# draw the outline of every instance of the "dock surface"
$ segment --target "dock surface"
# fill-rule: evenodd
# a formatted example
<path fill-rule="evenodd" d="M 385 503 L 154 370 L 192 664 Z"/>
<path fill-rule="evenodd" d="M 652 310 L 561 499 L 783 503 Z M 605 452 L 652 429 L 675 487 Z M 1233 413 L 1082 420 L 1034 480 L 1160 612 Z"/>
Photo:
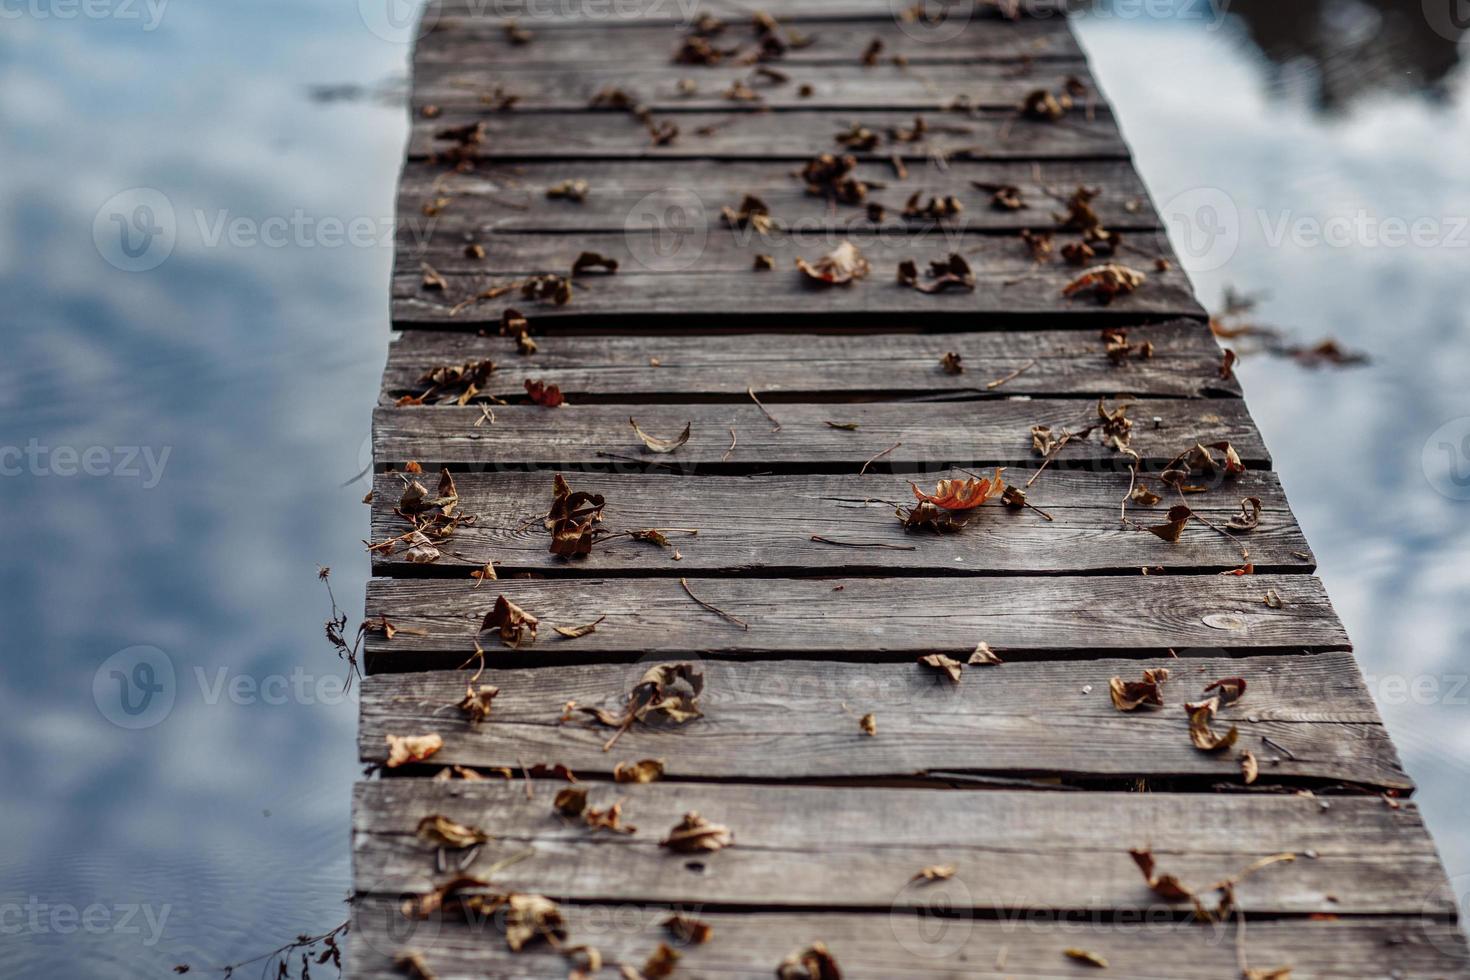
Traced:
<path fill-rule="evenodd" d="M 417 47 L 392 290 L 394 337 L 373 422 L 374 484 L 359 754 L 371 773 L 355 794 L 352 977 L 835 976 L 855 977 L 1470 977 L 1456 898 L 1246 403 L 1065 17 L 959 4 L 933 17 L 879 0 L 768 3 L 773 23 L 732 2 L 691 24 L 676 6 L 572 0 L 507 20 L 506 5 L 444 0 L 429 6 Z M 991 479 L 997 466 L 1026 499 L 939 511 L 917 529 L 902 520 L 940 480 Z M 849 242 L 871 271 L 844 285 L 819 285 L 798 269 Z M 954 253 L 969 265 L 969 281 L 933 292 L 899 282 L 900 262 L 914 261 L 919 287 Z M 420 823 L 437 814 L 489 837 L 471 850 L 425 840 Z M 1144 279 L 1110 298 L 1072 283 L 1099 266 L 1124 266 Z M 552 523 L 555 473 L 561 476 L 602 521 Z M 729 830 L 704 850 L 667 846 L 688 813 Z M 671 711 L 650 703 L 647 673 L 661 663 L 691 666 L 653 698 L 675 695 Z M 538 620 L 535 631 L 485 624 L 501 597 Z M 835 154 L 843 177 L 815 187 L 799 174 L 819 154 Z M 1167 670 L 1156 705 L 1112 690 Z M 443 741 L 431 755 L 390 756 L 394 739 L 432 735 Z M 674 913 L 708 924 L 707 942 L 667 924 Z M 639 760 L 659 760 L 661 779 L 625 781 Z M 572 272 L 583 252 L 617 264 Z M 547 408 L 530 397 L 553 387 L 565 404 Z"/>

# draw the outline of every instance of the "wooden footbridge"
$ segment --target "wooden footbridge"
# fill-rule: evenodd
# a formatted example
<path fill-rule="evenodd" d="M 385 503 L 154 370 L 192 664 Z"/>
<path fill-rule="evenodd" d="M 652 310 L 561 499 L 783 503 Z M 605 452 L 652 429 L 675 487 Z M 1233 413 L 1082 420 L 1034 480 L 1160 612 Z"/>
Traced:
<path fill-rule="evenodd" d="M 417 50 L 391 307 L 396 331 L 374 420 L 373 567 L 359 746 L 373 777 L 355 792 L 353 977 L 613 976 L 1302 978 L 1470 976 L 1454 895 L 1255 425 L 1064 16 L 854 0 L 700 5 L 697 18 L 659 2 L 530 4 L 515 21 L 468 0 L 431 5 Z"/>

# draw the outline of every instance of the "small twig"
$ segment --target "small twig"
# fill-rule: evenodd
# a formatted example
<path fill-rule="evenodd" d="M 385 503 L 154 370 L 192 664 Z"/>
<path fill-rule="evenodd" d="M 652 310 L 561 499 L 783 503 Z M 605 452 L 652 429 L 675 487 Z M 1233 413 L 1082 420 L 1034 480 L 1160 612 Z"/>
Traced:
<path fill-rule="evenodd" d="M 481 417 L 473 423 L 474 427 L 479 427 L 487 421 L 493 425 L 496 421 L 496 416 L 488 403 L 483 403 L 480 405 L 481 411 Z"/>
<path fill-rule="evenodd" d="M 731 444 L 722 456 L 721 463 L 727 462 L 729 457 L 736 447 L 738 441 L 735 428 L 731 427 L 729 430 L 732 438 Z"/>
<path fill-rule="evenodd" d="M 526 796 L 528 800 L 534 799 L 533 783 L 529 772 L 529 768 L 525 765 L 524 761 L 518 758 L 517 762 L 522 771 L 525 783 Z"/>
<path fill-rule="evenodd" d="M 747 387 L 747 393 L 751 399 L 765 416 L 773 423 L 773 432 L 777 432 L 781 431 L 782 427 L 781 423 L 771 414 L 759 400 L 751 387 Z"/>
<path fill-rule="evenodd" d="M 743 629 L 748 631 L 749 627 L 748 623 L 710 603 L 698 598 L 689 587 L 685 578 L 680 578 L 680 585 L 689 597 L 699 605 L 726 620 L 738 625 Z"/>
<path fill-rule="evenodd" d="M 1037 361 L 1033 359 L 1028 363 L 1004 376 L 985 385 L 986 390 L 993 390 L 1003 385 L 1017 377 L 1024 372 L 1035 365 Z"/>
<path fill-rule="evenodd" d="M 863 465 L 859 472 L 860 476 L 864 475 L 870 465 L 878 459 L 892 452 L 901 446 L 902 442 L 896 442 L 895 444 L 869 458 Z"/>
<path fill-rule="evenodd" d="M 1289 749 L 1267 736 L 1262 735 L 1261 738 L 1263 744 L 1271 747 L 1280 752 L 1292 761 L 1296 761 L 1297 757 Z"/>
<path fill-rule="evenodd" d="M 897 550 L 912 551 L 917 550 L 915 546 L 899 545 L 881 542 L 852 542 L 836 540 L 813 534 L 810 541 L 845 547 L 860 548 L 871 548 Z"/>

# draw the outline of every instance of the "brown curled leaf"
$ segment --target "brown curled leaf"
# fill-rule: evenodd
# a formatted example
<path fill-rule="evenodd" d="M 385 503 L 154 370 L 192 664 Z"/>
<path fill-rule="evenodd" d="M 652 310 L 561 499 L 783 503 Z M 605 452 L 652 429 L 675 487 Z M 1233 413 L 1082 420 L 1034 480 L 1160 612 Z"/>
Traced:
<path fill-rule="evenodd" d="M 1145 669 L 1142 681 L 1124 681 L 1121 677 L 1115 676 L 1110 679 L 1110 693 L 1113 705 L 1121 712 L 1131 712 L 1143 706 L 1164 707 L 1162 684 L 1170 677 L 1168 668 Z"/>
<path fill-rule="evenodd" d="M 513 648 L 517 648 L 524 642 L 534 642 L 539 625 L 539 619 L 507 599 L 504 595 L 500 595 L 491 611 L 486 614 L 480 626 L 480 632 L 495 628 L 503 643 Z"/>
<path fill-rule="evenodd" d="M 422 818 L 417 827 L 416 833 L 418 837 L 428 843 L 444 847 L 462 849 L 488 841 L 491 836 L 478 828 L 460 824 L 442 814 L 433 814 Z"/>
<path fill-rule="evenodd" d="M 670 831 L 667 837 L 661 841 L 660 845 L 678 853 L 716 852 L 734 843 L 734 834 L 728 827 L 710 822 L 695 811 L 690 811 Z"/>
<path fill-rule="evenodd" d="M 618 763 L 614 769 L 614 776 L 615 782 L 624 783 L 647 784 L 658 780 L 663 776 L 665 769 L 663 759 L 644 759 L 636 762 Z"/>
<path fill-rule="evenodd" d="M 385 768 L 396 768 L 407 763 L 423 761 L 438 751 L 443 745 L 443 738 L 437 734 L 431 733 L 417 736 L 400 736 L 389 734 L 385 736 L 389 751 L 388 757 L 385 763 Z"/>
<path fill-rule="evenodd" d="M 942 654 L 932 654 L 918 657 L 918 663 L 924 666 L 944 673 L 953 684 L 959 684 L 963 667 L 959 661 Z"/>
<path fill-rule="evenodd" d="M 680 435 L 671 439 L 665 439 L 648 434 L 641 429 L 634 419 L 630 417 L 629 422 L 635 433 L 644 444 L 648 451 L 660 454 L 667 454 L 673 452 L 685 444 L 690 439 L 692 423 L 687 423 Z"/>
<path fill-rule="evenodd" d="M 848 241 L 843 241 L 831 252 L 823 256 L 813 264 L 799 257 L 795 260 L 797 267 L 810 281 L 824 285 L 845 285 L 867 276 L 870 271 L 870 265 L 857 248 Z"/>

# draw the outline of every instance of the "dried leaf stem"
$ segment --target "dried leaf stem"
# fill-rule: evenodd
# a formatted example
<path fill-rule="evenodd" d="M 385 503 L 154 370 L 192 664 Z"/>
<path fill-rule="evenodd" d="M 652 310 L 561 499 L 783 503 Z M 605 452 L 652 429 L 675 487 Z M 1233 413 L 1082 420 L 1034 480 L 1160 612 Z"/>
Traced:
<path fill-rule="evenodd" d="M 739 626 L 743 629 L 748 631 L 749 627 L 748 623 L 716 606 L 701 599 L 694 594 L 688 585 L 686 578 L 680 578 L 680 585 L 689 597 L 699 605 L 726 620 Z"/>

